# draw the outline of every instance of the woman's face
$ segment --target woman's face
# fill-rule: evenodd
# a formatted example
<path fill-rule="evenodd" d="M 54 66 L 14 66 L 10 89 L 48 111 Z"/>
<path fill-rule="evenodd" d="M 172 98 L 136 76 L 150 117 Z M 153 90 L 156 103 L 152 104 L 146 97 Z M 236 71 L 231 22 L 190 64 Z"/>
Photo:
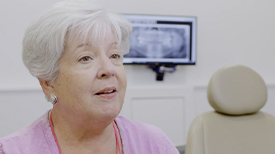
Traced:
<path fill-rule="evenodd" d="M 53 93 L 57 96 L 58 100 L 56 107 L 63 112 L 79 117 L 86 118 L 92 118 L 103 121 L 115 118 L 119 113 L 123 105 L 126 87 L 127 83 L 126 76 L 122 60 L 123 55 L 121 54 L 120 47 L 114 35 L 112 35 L 104 40 L 99 42 L 97 45 L 93 46 L 88 42 L 84 43 L 78 42 L 77 39 L 66 44 L 64 53 L 60 59 L 59 62 L 60 71 L 56 79 L 52 85 L 54 89 Z"/>

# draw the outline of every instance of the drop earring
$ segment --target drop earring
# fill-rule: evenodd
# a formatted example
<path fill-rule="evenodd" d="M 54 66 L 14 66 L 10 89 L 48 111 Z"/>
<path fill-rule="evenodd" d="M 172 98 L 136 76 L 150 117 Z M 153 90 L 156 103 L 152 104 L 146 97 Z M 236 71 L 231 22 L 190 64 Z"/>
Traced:
<path fill-rule="evenodd" d="M 50 95 L 50 100 L 54 106 L 57 102 L 57 98 L 52 92 Z"/>

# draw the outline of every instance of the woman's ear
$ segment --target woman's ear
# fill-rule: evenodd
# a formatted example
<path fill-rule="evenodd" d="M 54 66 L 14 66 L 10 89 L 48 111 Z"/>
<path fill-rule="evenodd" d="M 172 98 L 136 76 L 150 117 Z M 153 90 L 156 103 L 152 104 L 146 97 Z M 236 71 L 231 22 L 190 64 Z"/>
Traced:
<path fill-rule="evenodd" d="M 45 95 L 49 98 L 50 98 L 50 95 L 53 91 L 54 90 L 53 87 L 49 81 L 41 80 L 43 79 L 38 78 L 40 84 Z"/>

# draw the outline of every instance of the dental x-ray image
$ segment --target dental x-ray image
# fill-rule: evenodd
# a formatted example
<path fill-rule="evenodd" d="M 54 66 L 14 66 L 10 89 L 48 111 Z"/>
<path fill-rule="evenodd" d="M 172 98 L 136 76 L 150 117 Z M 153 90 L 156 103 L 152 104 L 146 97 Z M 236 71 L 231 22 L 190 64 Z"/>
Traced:
<path fill-rule="evenodd" d="M 196 17 L 175 16 L 157 15 L 128 14 L 124 14 L 125 18 L 131 23 L 133 28 L 131 36 L 129 38 L 130 46 L 130 50 L 128 54 L 124 55 L 123 64 L 142 64 L 157 65 L 161 64 L 180 65 L 194 65 L 196 61 Z"/>
<path fill-rule="evenodd" d="M 182 28 L 174 27 L 169 28 L 161 26 L 161 27 L 156 26 L 150 27 L 143 27 L 135 26 L 134 28 L 133 26 L 133 31 L 131 36 L 129 40 L 130 42 L 130 52 L 124 57 L 146 58 L 186 58 L 188 55 L 189 45 L 188 40 L 186 37 L 188 32 L 186 28 Z"/>

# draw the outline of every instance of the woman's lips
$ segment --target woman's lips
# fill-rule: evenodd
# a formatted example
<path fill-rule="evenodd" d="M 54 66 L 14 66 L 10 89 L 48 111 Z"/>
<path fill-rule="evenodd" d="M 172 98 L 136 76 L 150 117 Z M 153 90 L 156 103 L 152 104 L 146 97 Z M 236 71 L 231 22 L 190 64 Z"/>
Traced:
<path fill-rule="evenodd" d="M 98 96 L 105 99 L 111 99 L 115 97 L 116 96 L 116 92 L 111 92 L 113 93 L 105 94 L 100 94 L 96 95 Z"/>
<path fill-rule="evenodd" d="M 116 92 L 116 88 L 113 86 L 111 87 L 107 87 L 97 92 L 96 94 L 101 94 L 107 92 L 113 91 Z"/>
<path fill-rule="evenodd" d="M 117 90 L 116 89 L 113 85 L 112 87 L 107 87 L 101 90 L 94 95 L 96 95 L 103 98 L 107 99 L 111 99 L 115 97 L 116 95 Z"/>

